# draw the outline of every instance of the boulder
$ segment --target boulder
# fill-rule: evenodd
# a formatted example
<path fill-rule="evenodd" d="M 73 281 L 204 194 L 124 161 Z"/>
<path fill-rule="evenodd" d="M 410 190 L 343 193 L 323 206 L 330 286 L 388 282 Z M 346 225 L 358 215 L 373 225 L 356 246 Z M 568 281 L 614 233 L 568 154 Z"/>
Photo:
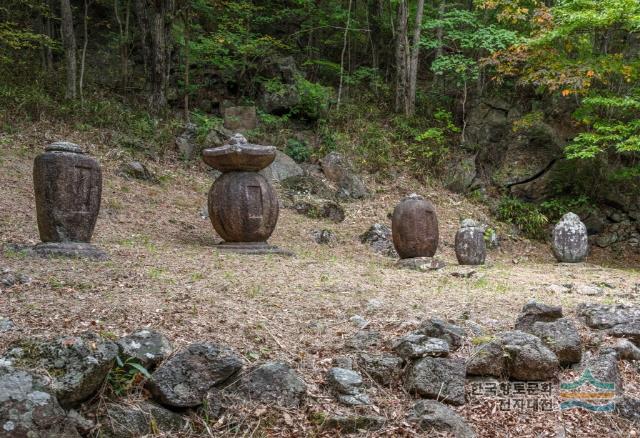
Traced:
<path fill-rule="evenodd" d="M 530 329 L 526 331 L 540 338 L 547 347 L 556 355 L 561 366 L 566 366 L 580 362 L 582 354 L 582 344 L 581 337 L 573 321 L 566 318 L 561 318 L 551 322 L 546 322 L 538 321 L 533 324 Z"/>
<path fill-rule="evenodd" d="M 457 438 L 475 438 L 477 433 L 467 424 L 463 417 L 447 406 L 435 400 L 420 400 L 414 404 L 408 416 L 408 421 L 412 423 L 417 423 L 420 428 L 424 431 L 430 433 L 434 432 L 451 434 Z"/>
<path fill-rule="evenodd" d="M 522 312 L 518 317 L 515 324 L 515 329 L 522 331 L 529 332 L 534 323 L 539 321 L 542 322 L 549 322 L 557 320 L 563 316 L 562 309 L 560 306 L 552 306 L 544 304 L 532 300 L 523 306 Z"/>
<path fill-rule="evenodd" d="M 105 414 L 101 419 L 102 426 L 100 430 L 100 436 L 105 436 L 111 438 L 135 438 L 148 435 L 155 435 L 161 433 L 169 434 L 188 430 L 188 423 L 187 419 L 180 415 L 148 401 L 143 401 L 128 405 L 124 405 L 111 403 L 107 405 Z"/>
<path fill-rule="evenodd" d="M 277 89 L 264 89 L 258 99 L 260 107 L 266 112 L 270 114 L 282 115 L 289 113 L 297 106 L 301 103 L 301 96 L 297 86 L 295 83 L 284 83 L 278 85 Z"/>
<path fill-rule="evenodd" d="M 595 329 L 608 329 L 609 333 L 616 337 L 621 337 L 629 339 L 640 347 L 640 307 L 636 306 L 618 305 L 582 304 L 577 307 L 577 313 L 585 318 L 585 322 L 588 327 Z"/>
<path fill-rule="evenodd" d="M 224 109 L 224 128 L 225 128 L 234 132 L 244 132 L 255 129 L 258 123 L 255 106 L 229 106 Z"/>
<path fill-rule="evenodd" d="M 215 344 L 208 344 L 196 343 L 185 348 L 163 363 L 152 375 L 146 385 L 156 400 L 166 406 L 179 408 L 194 407 L 199 406 L 207 392 L 213 387 L 224 383 L 244 366 L 242 358 L 229 348 Z"/>
<path fill-rule="evenodd" d="M 0 286 L 3 286 L 7 288 L 10 288 L 17 285 L 27 284 L 31 283 L 32 279 L 28 275 L 21 273 L 12 271 L 7 268 L 2 268 L 0 271 Z"/>
<path fill-rule="evenodd" d="M 458 262 L 462 265 L 484 265 L 486 257 L 486 248 L 484 236 L 484 227 L 475 221 L 467 219 L 463 221 L 460 228 L 456 234 L 455 239 L 455 251 Z"/>
<path fill-rule="evenodd" d="M 0 436 L 10 438 L 32 437 L 37 438 L 70 438 L 81 437 L 73 425 L 67 420 L 65 412 L 58 402 L 49 385 L 49 379 L 28 371 L 15 369 L 5 363 L 0 363 Z"/>
<path fill-rule="evenodd" d="M 393 245 L 391 228 L 385 224 L 375 223 L 364 233 L 360 237 L 360 241 L 364 244 L 369 244 L 373 249 L 376 252 L 392 258 L 397 258 L 398 254 Z"/>
<path fill-rule="evenodd" d="M 191 160 L 194 156 L 198 149 L 197 142 L 197 126 L 192 123 L 187 123 L 184 128 L 181 134 L 175 139 L 175 143 L 181 158 L 184 160 Z"/>
<path fill-rule="evenodd" d="M 369 397 L 360 390 L 363 382 L 361 375 L 355 371 L 348 369 L 334 367 L 330 369 L 327 375 L 327 383 L 336 393 L 338 401 L 349 406 L 370 405 Z"/>
<path fill-rule="evenodd" d="M 536 336 L 520 331 L 502 332 L 486 343 L 477 347 L 467 362 L 467 374 L 474 376 L 483 376 L 506 377 L 521 381 L 547 380 L 555 378 L 558 372 L 559 364 L 558 359 L 554 353 L 544 345 L 541 339 Z"/>
<path fill-rule="evenodd" d="M 581 368 L 584 372 L 588 370 L 593 377 L 601 382 L 614 384 L 616 394 L 621 394 L 623 390 L 623 384 L 618 365 L 618 354 L 614 349 L 606 348 L 595 354 L 586 357 L 581 364 Z"/>
<path fill-rule="evenodd" d="M 616 414 L 636 424 L 640 424 L 640 398 L 637 398 L 630 396 L 625 395 L 614 399 L 615 406 L 615 410 Z"/>
<path fill-rule="evenodd" d="M 434 338 L 420 334 L 414 333 L 412 334 L 406 335 L 396 340 L 393 345 L 394 351 L 405 360 L 415 359 L 427 356 L 438 357 L 443 357 L 449 355 L 449 344 L 444 339 Z"/>
<path fill-rule="evenodd" d="M 335 234 L 331 230 L 325 229 L 320 230 L 315 230 L 311 233 L 314 240 L 317 244 L 323 245 L 327 245 L 331 247 L 337 245 L 337 238 Z"/>
<path fill-rule="evenodd" d="M 0 333 L 7 332 L 11 331 L 15 329 L 15 325 L 13 321 L 11 319 L 3 317 L 0 317 Z"/>
<path fill-rule="evenodd" d="M 270 362 L 258 366 L 241 375 L 237 384 L 238 393 L 247 399 L 264 403 L 273 404 L 288 408 L 293 408 L 300 407 L 304 400 L 306 393 L 306 384 L 292 368 L 288 364 L 280 362 Z"/>
<path fill-rule="evenodd" d="M 121 166 L 120 171 L 119 170 L 120 175 L 126 178 L 132 178 L 147 181 L 151 181 L 155 180 L 155 178 L 145 165 L 139 161 L 131 161 Z"/>
<path fill-rule="evenodd" d="M 619 358 L 623 360 L 634 361 L 640 361 L 640 348 L 634 345 L 631 341 L 625 339 L 621 339 L 614 347 L 617 353 Z"/>
<path fill-rule="evenodd" d="M 577 215 L 573 213 L 566 213 L 554 228 L 552 238 L 552 243 L 554 254 L 559 262 L 570 263 L 575 263 L 584 261 L 588 253 L 588 239 L 587 228 Z"/>
<path fill-rule="evenodd" d="M 276 157 L 272 163 L 267 167 L 259 172 L 261 174 L 266 178 L 272 181 L 281 182 L 289 178 L 299 177 L 303 175 L 303 170 L 294 160 L 284 153 L 280 151 L 276 151 Z"/>
<path fill-rule="evenodd" d="M 150 370 L 169 357 L 173 350 L 169 341 L 163 334 L 151 329 L 143 329 L 121 338 L 117 342 L 118 346 L 123 359 L 132 359 L 143 366 L 148 370 Z"/>
<path fill-rule="evenodd" d="M 447 403 L 455 405 L 461 405 L 465 403 L 465 364 L 463 360 L 457 359 L 439 358 L 425 357 L 414 362 L 408 369 L 405 376 L 405 386 L 409 392 L 417 394 L 423 397 L 442 400 Z"/>
<path fill-rule="evenodd" d="M 452 350 L 456 350 L 461 346 L 464 339 L 465 333 L 464 329 L 461 327 L 438 318 L 431 318 L 421 323 L 416 332 L 416 333 L 445 340 L 449 345 Z"/>
<path fill-rule="evenodd" d="M 361 370 L 369 377 L 378 383 L 384 386 L 390 386 L 394 381 L 398 379 L 402 371 L 403 360 L 399 357 L 385 353 L 372 354 L 366 353 L 361 353 L 358 357 L 358 361 L 357 362 Z"/>
<path fill-rule="evenodd" d="M 334 201 L 306 196 L 304 197 L 295 197 L 293 204 L 293 209 L 298 213 L 314 219 L 326 219 L 336 223 L 344 221 L 345 217 L 345 212 L 342 206 Z"/>
<path fill-rule="evenodd" d="M 52 380 L 50 385 L 60 404 L 65 408 L 76 406 L 90 397 L 99 389 L 114 364 L 118 351 L 117 345 L 100 337 L 94 333 L 87 332 L 77 336 L 65 336 L 50 340 L 22 340 L 10 346 L 5 356 L 16 368 L 41 369 L 46 370 Z"/>
<path fill-rule="evenodd" d="M 309 175 L 296 175 L 285 178 L 280 182 L 281 186 L 284 190 L 286 195 L 290 197 L 294 195 L 310 195 L 321 198 L 330 200 L 334 200 L 334 195 L 331 189 L 319 178 Z"/>
<path fill-rule="evenodd" d="M 457 193 L 467 193 L 472 190 L 477 177 L 476 159 L 476 155 L 466 155 L 452 160 L 448 166 L 446 174 L 444 177 L 444 184 L 447 189 Z"/>
<path fill-rule="evenodd" d="M 331 152 L 321 160 L 322 170 L 327 178 L 338 186 L 337 197 L 345 199 L 361 199 L 369 196 L 369 192 L 362 180 L 354 173 L 350 163 L 340 154 L 336 152 Z"/>

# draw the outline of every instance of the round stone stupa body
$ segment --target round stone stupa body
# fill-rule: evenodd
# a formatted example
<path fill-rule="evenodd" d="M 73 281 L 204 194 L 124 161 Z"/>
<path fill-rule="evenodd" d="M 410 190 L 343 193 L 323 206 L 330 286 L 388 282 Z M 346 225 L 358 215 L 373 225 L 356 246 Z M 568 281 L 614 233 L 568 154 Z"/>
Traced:
<path fill-rule="evenodd" d="M 423 257 L 434 257 L 438 246 L 439 234 L 438 223 L 435 208 L 431 202 L 416 194 L 412 194 L 401 201 L 396 207 L 393 213 L 392 220 L 392 235 L 394 246 L 401 259 Z"/>
<path fill-rule="evenodd" d="M 553 253 L 559 262 L 570 263 L 576 263 L 583 262 L 588 254 L 588 238 L 587 229 L 585 225 L 576 214 L 570 212 L 564 215 L 554 228 L 552 238 Z"/>
<path fill-rule="evenodd" d="M 484 230 L 475 220 L 467 219 L 462 222 L 460 228 L 456 234 L 455 239 L 455 251 L 458 262 L 462 265 L 481 265 L 485 263 L 486 255 L 486 246 L 484 236 Z"/>
<path fill-rule="evenodd" d="M 208 201 L 209 216 L 215 230 L 225 242 L 218 248 L 247 253 L 282 253 L 278 248 L 268 245 L 267 241 L 275 229 L 279 213 L 279 204 L 275 191 L 267 179 L 257 172 L 271 164 L 277 155 L 275 147 L 249 144 L 242 135 L 236 134 L 231 139 L 230 144 L 217 148 L 203 150 L 203 162 L 223 173 L 213 184 L 209 192 Z"/>
<path fill-rule="evenodd" d="M 76 144 L 65 142 L 55 142 L 46 147 L 45 152 L 37 157 L 34 162 L 33 176 L 38 228 L 42 244 L 36 245 L 34 250 L 42 255 L 83 256 L 94 258 L 104 258 L 105 254 L 89 244 L 94 230 L 100 209 L 102 188 L 102 174 L 100 165 L 95 159 L 89 156 Z"/>

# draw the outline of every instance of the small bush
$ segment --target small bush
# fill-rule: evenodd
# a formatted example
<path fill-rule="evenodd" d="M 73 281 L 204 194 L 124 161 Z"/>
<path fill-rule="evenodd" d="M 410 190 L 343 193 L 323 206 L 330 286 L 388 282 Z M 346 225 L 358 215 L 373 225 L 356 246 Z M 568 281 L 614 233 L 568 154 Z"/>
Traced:
<path fill-rule="evenodd" d="M 547 235 L 547 227 L 549 220 L 540 210 L 536 205 L 524 202 L 518 199 L 510 197 L 505 197 L 499 202 L 497 214 L 499 219 L 514 225 L 529 238 L 537 240 L 544 240 Z"/>
<path fill-rule="evenodd" d="M 290 139 L 287 141 L 287 145 L 285 149 L 285 153 L 292 158 L 295 162 L 301 163 L 306 161 L 311 157 L 311 152 L 306 142 L 295 139 Z"/>

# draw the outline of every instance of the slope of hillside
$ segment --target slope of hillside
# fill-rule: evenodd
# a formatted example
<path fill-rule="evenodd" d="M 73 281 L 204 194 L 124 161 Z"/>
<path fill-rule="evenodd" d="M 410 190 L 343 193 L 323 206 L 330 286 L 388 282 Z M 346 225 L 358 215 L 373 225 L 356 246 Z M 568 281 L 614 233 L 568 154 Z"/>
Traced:
<path fill-rule="evenodd" d="M 299 436 L 314 433 L 313 413 L 350 411 L 337 405 L 323 381 L 332 359 L 344 353 L 345 339 L 357 332 L 349 317 L 361 314 L 387 341 L 405 333 L 426 317 L 436 316 L 461 322 L 472 320 L 490 333 L 511 328 L 522 306 L 532 298 L 548 304 L 562 305 L 567 315 L 574 317 L 574 309 L 580 302 L 637 303 L 640 284 L 639 259 L 617 259 L 597 249 L 587 263 L 573 266 L 556 264 L 548 246 L 509 235 L 509 226 L 497 224 L 502 240 L 501 247 L 489 252 L 488 263 L 469 278 L 451 275 L 462 271 L 455 261 L 452 243 L 460 218 L 472 217 L 491 222 L 487 208 L 437 187 L 424 187 L 403 177 L 386 186 L 377 186 L 374 198 L 345 204 L 346 220 L 339 224 L 310 219 L 284 208 L 271 242 L 296 253 L 296 257 L 219 255 L 212 247 L 218 240 L 208 220 L 200 217 L 211 181 L 202 163 L 159 162 L 150 164 L 160 177 L 158 185 L 119 177 L 116 170 L 126 157 L 126 152 L 107 149 L 100 144 L 100 132 L 80 134 L 63 127 L 40 124 L 18 134 L 0 134 L 0 233 L 2 243 L 36 243 L 38 239 L 31 174 L 33 159 L 49 141 L 64 138 L 81 144 L 101 161 L 104 171 L 103 203 L 93 241 L 111 255 L 108 262 L 29 258 L 9 251 L 0 254 L 0 266 L 32 276 L 33 282 L 0 292 L 0 316 L 10 317 L 19 329 L 0 334 L 0 352 L 16 339 L 28 336 L 42 337 L 90 330 L 122 336 L 139 327 L 151 326 L 166 334 L 177 348 L 197 340 L 217 341 L 233 347 L 249 361 L 280 359 L 292 364 L 309 385 L 309 408 L 280 415 L 277 410 L 267 422 L 262 412 L 246 411 L 246 430 L 268 435 Z M 402 197 L 414 191 L 432 200 L 438 209 L 441 240 L 438 255 L 449 264 L 443 270 L 426 273 L 397 269 L 395 260 L 376 254 L 357 237 L 375 222 L 389 223 L 388 214 Z M 497 412 L 495 404 L 470 403 L 457 409 L 482 436 L 588 436 L 629 436 L 634 426 L 616 417 L 580 412 L 522 413 Z M 414 399 L 398 386 L 390 389 L 374 387 L 371 399 L 388 422 L 378 435 L 410 435 L 414 433 L 404 417 Z M 600 296 L 553 293 L 549 284 L 598 284 L 606 292 Z M 628 394 L 639 394 L 638 372 L 631 363 L 620 362 Z M 315 244 L 310 232 L 324 228 L 334 231 L 340 242 L 332 247 Z M 224 422 L 212 426 L 214 435 L 227 431 Z M 470 340 L 456 355 L 463 357 L 473 348 Z M 369 408 L 359 408 L 358 412 L 374 412 Z"/>

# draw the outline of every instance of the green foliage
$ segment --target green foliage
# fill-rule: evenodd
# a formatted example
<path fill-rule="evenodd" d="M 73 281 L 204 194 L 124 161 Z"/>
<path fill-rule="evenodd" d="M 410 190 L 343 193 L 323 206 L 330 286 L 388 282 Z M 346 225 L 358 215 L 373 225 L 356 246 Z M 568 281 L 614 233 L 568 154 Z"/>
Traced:
<path fill-rule="evenodd" d="M 312 120 L 316 120 L 325 114 L 328 109 L 332 96 L 332 90 L 328 87 L 307 80 L 299 75 L 296 79 L 296 90 L 300 97 L 300 101 L 292 110 L 293 114 Z"/>
<path fill-rule="evenodd" d="M 118 355 L 116 358 L 116 365 L 109 372 L 107 376 L 107 383 L 115 395 L 121 397 L 129 393 L 136 385 L 140 383 L 146 378 L 151 378 L 151 376 L 147 369 L 139 363 L 134 358 L 127 358 L 124 362 Z"/>
<path fill-rule="evenodd" d="M 223 119 L 219 117 L 212 116 L 196 110 L 191 113 L 191 118 L 192 122 L 196 125 L 197 137 L 198 142 L 203 143 L 206 137 L 212 129 L 217 129 L 222 128 L 223 124 Z"/>
<path fill-rule="evenodd" d="M 518 199 L 510 197 L 505 197 L 500 201 L 497 211 L 497 215 L 500 220 L 510 223 L 516 226 L 523 234 L 532 239 L 541 240 L 545 239 L 547 235 L 547 227 L 550 220 L 533 204 L 527 203 Z"/>
<path fill-rule="evenodd" d="M 284 151 L 287 155 L 294 159 L 296 162 L 301 163 L 307 161 L 311 156 L 311 152 L 306 142 L 295 139 L 290 139 L 287 141 L 287 145 Z"/>

